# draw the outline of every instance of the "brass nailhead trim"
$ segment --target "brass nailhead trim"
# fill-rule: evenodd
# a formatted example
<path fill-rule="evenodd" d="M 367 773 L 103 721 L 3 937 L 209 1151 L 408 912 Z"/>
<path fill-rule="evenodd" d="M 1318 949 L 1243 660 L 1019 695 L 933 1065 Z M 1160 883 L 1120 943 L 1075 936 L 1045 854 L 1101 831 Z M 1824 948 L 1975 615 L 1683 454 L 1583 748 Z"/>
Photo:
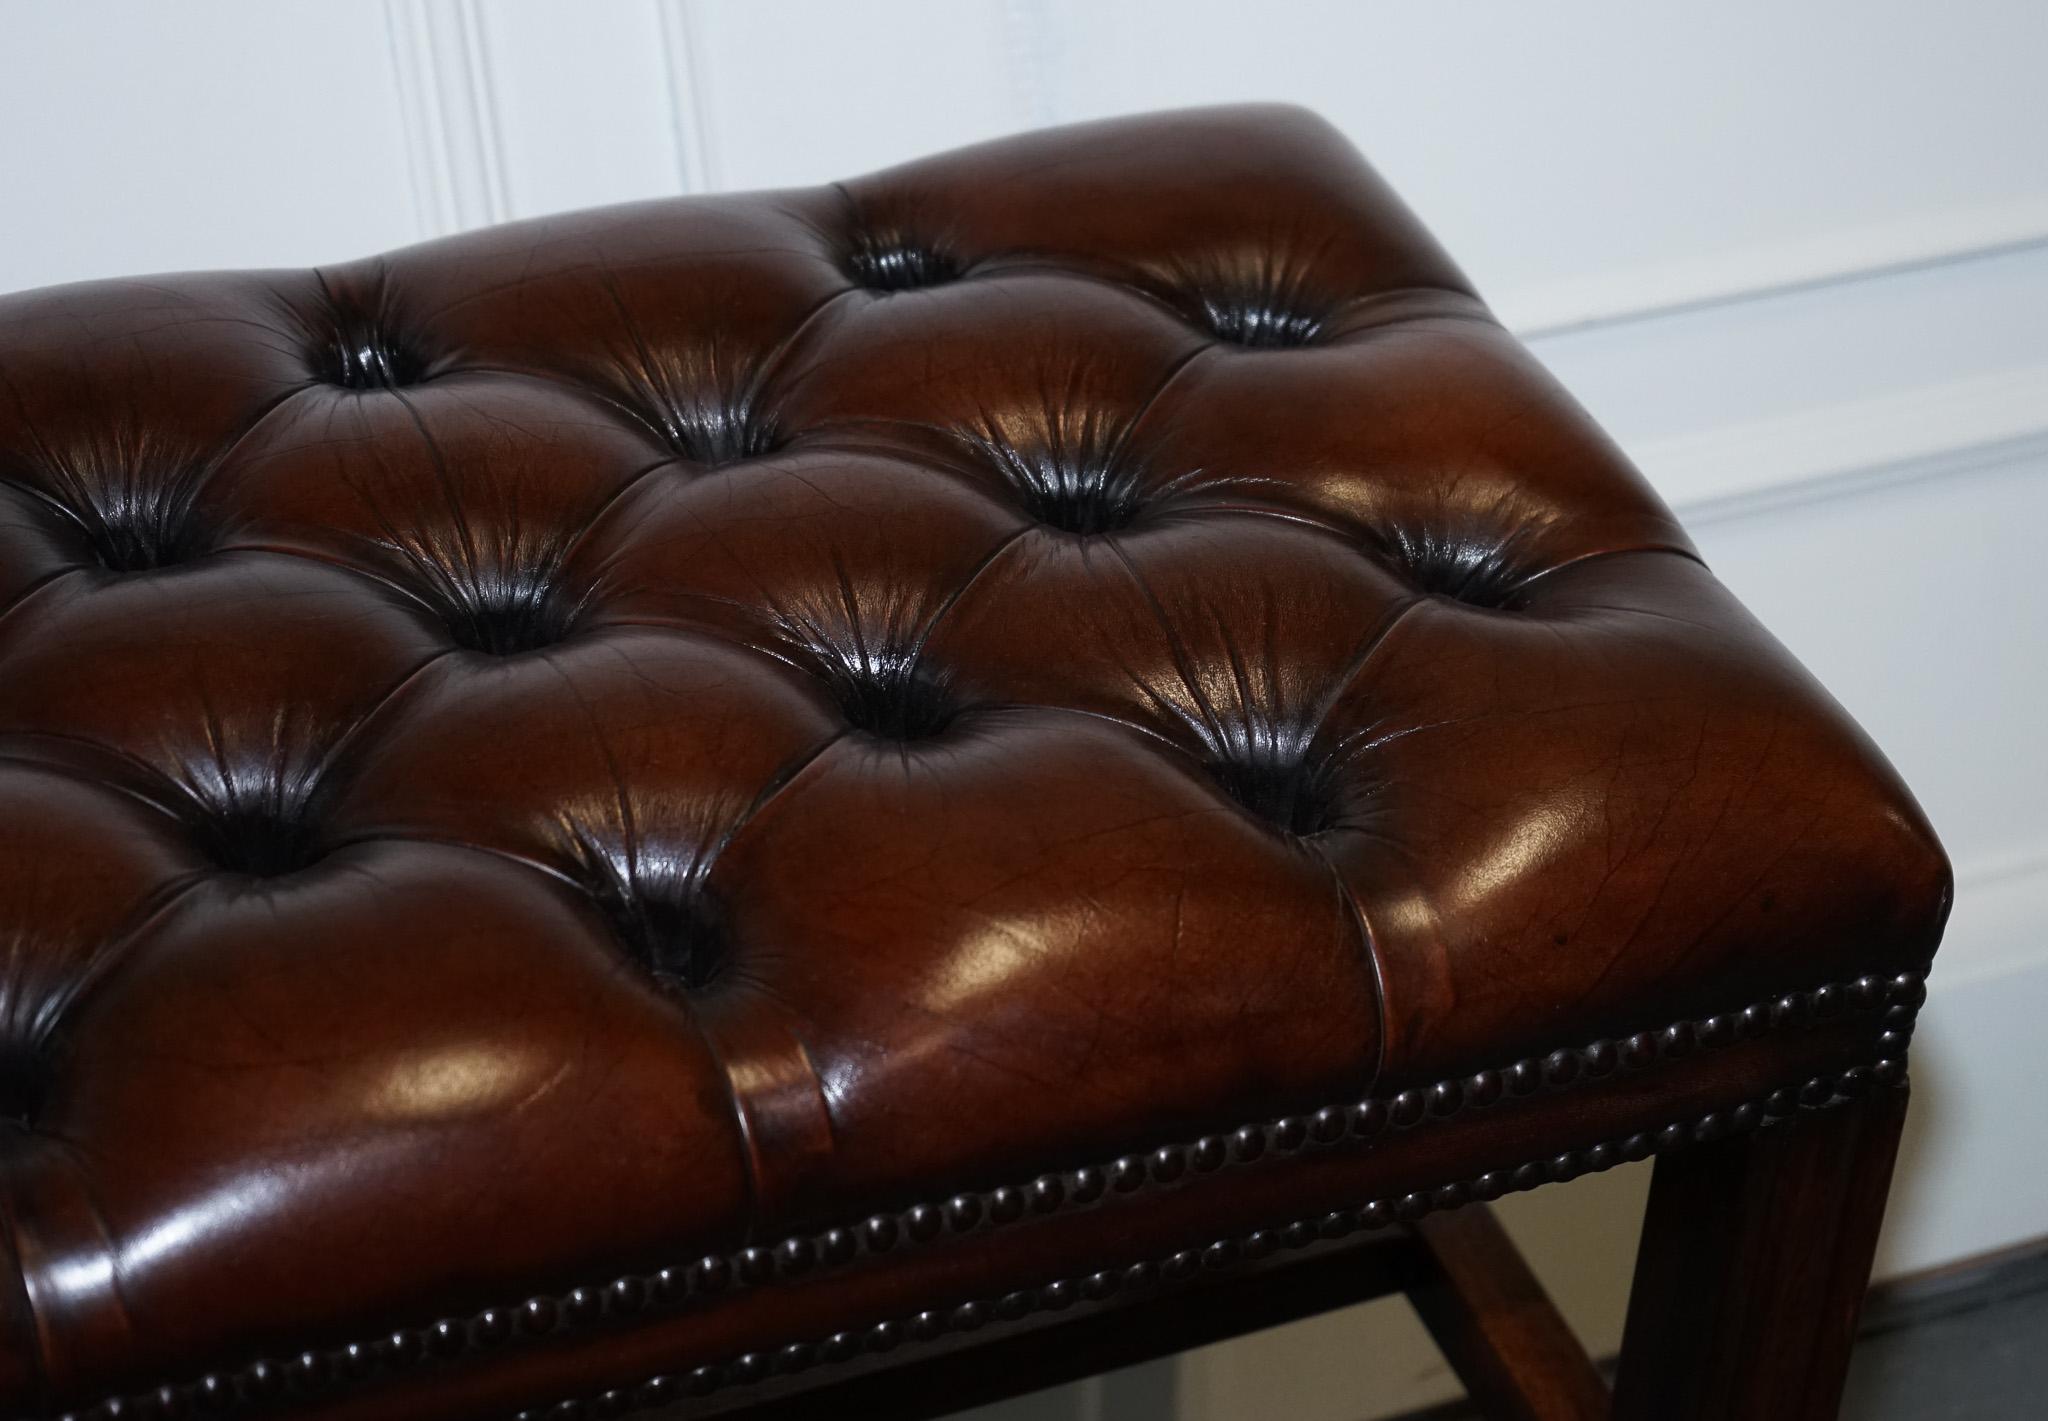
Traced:
<path fill-rule="evenodd" d="M 646 1409 L 849 1360 L 866 1352 L 880 1353 L 1049 1311 L 1188 1280 L 1203 1272 L 1225 1271 L 1273 1254 L 1421 1218 L 1427 1214 L 1528 1189 L 1783 1123 L 1801 1112 L 1822 1112 L 1903 1080 L 1903 1070 L 1854 1067 L 1838 1076 L 1818 1076 L 1723 1112 L 1710 1112 L 1687 1124 L 1675 1124 L 1478 1177 L 1240 1235 L 1079 1278 L 1060 1279 L 993 1299 L 972 1300 L 808 1342 L 792 1342 L 772 1351 L 750 1351 L 678 1376 L 656 1375 L 637 1385 L 518 1412 L 514 1421 L 581 1421 Z"/>
<path fill-rule="evenodd" d="M 1332 1104 L 981 1192 L 877 1213 L 862 1221 L 106 1400 L 55 1421 L 130 1415 L 177 1418 L 259 1409 L 285 1399 L 318 1397 L 374 1376 L 576 1331 L 937 1241 L 1098 1203 L 1107 1194 L 1168 1187 L 1189 1174 L 1371 1139 L 1470 1111 L 1647 1067 L 1811 1022 L 1884 1009 L 1879 1058 L 1836 1079 L 1817 1078 L 1797 1098 L 1895 1083 L 1905 1076 L 1902 1055 L 1925 994 L 1924 971 L 1873 975 L 1618 1039 L 1600 1040 L 1388 1096 Z M 1717 1114 L 1365 1207 L 1391 1223 L 1675 1149 L 1697 1137 L 1755 1127 Z M 922 1340 L 1059 1304 L 1019 1294 L 876 1327 Z M 718 1387 L 849 1356 L 841 1333 L 819 1344 L 792 1344 L 775 1358 L 751 1352 L 718 1369 Z M 550 1413 L 562 1421 L 658 1404 L 710 1380 L 658 1378 L 656 1401 L 607 1393 L 586 1403 L 565 1401 Z M 1268 1231 L 1174 1255 L 1154 1267 L 1162 1279 L 1189 1276 L 1188 1262 L 1262 1246 Z M 1105 1274 L 1061 1281 L 1050 1297 L 1107 1296 Z M 1338 1227 L 1341 1234 L 1380 1223 L 1295 1223 L 1271 1236 L 1290 1240 L 1303 1228 Z"/>

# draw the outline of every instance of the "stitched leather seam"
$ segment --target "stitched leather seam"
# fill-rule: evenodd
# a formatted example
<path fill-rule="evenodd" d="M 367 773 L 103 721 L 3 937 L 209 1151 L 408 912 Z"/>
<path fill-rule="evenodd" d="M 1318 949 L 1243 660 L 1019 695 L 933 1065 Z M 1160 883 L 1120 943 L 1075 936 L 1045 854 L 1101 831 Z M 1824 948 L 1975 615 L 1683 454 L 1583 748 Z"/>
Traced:
<path fill-rule="evenodd" d="M 1107 1194 L 1175 1184 L 1186 1175 L 1289 1157 L 1313 1146 L 1362 1146 L 1384 1134 L 1446 1120 L 1465 1111 L 1565 1089 L 1848 1014 L 1882 1016 L 1874 1063 L 1802 1086 L 1806 1094 L 1848 1083 L 1849 1092 L 1904 1080 L 1904 1052 L 1925 990 L 1925 968 L 1885 978 L 1872 975 L 1791 993 L 1741 1009 L 1530 1057 L 1463 1077 L 1278 1117 L 1027 1181 L 871 1215 L 865 1221 L 787 1237 L 773 1248 L 753 1245 L 698 1260 L 395 1331 L 380 1339 L 304 1351 L 286 1363 L 263 1359 L 184 1383 L 110 1399 L 138 1405 L 196 1404 L 214 1411 L 255 1408 L 286 1396 L 318 1397 L 355 1382 L 510 1344 L 515 1333 L 528 1338 L 558 1337 L 744 1287 L 760 1286 L 920 1245 L 1094 1204 Z M 1729 1124 L 1717 1111 L 1708 1116 L 1630 1135 L 1604 1164 L 1579 1159 L 1610 1147 L 1571 1152 L 1503 1176 L 1515 1188 L 1528 1188 L 1678 1146 L 1679 1136 L 1713 1138 Z M 1400 1210 L 1454 1207 L 1437 1196 L 1463 1189 L 1456 1202 L 1489 1197 L 1468 1180 L 1384 1204 L 1392 1219 L 1411 1217 Z"/>

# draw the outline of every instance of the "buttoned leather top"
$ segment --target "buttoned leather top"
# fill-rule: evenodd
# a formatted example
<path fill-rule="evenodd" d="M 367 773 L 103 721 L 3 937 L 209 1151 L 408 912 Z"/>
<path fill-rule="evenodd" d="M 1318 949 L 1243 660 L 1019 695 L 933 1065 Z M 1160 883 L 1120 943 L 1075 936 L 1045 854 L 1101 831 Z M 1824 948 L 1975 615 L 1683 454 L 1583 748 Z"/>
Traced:
<path fill-rule="evenodd" d="M 1481 1069 L 1531 1051 L 1927 960 L 1947 906 L 1947 864 L 1914 803 L 1858 729 L 1714 579 L 1664 505 L 1343 140 L 1301 111 L 1253 107 L 1117 121 L 1006 140 L 821 189 L 661 201 L 515 223 L 336 268 L 110 281 L 0 297 L 0 1411 L 54 1410 L 237 1367 L 429 1323 L 1283 1112 Z"/>

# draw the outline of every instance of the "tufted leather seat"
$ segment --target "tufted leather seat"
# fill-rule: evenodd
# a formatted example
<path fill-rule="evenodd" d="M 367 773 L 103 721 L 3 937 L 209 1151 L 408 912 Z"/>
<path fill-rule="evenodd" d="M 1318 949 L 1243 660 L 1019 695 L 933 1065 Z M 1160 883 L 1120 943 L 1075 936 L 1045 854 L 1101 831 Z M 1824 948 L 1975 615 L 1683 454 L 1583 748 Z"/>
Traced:
<path fill-rule="evenodd" d="M 592 1414 L 855 1365 L 1339 1234 L 1745 1128 L 1893 1076 L 1949 899 L 1946 862 L 1913 801 L 1855 727 L 1710 575 L 1665 507 L 1340 138 L 1302 112 L 1259 107 L 1126 120 L 1005 140 L 826 189 L 648 203 L 509 225 L 331 269 L 116 280 L 0 298 L 0 1404 L 7 1413 L 295 1409 L 324 1417 Z"/>

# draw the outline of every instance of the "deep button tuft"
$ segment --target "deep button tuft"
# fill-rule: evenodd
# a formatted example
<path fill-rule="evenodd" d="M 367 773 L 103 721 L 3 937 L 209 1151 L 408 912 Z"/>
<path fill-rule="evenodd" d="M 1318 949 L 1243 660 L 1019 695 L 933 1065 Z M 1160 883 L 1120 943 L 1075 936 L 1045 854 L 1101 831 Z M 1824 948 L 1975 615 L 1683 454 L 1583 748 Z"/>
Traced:
<path fill-rule="evenodd" d="M 30 1043 L 10 1041 L 0 1046 L 0 1123 L 13 1122 L 25 1127 L 33 1125 L 51 1082 L 50 1062 Z"/>
<path fill-rule="evenodd" d="M 450 633 L 459 645 L 492 656 L 514 656 L 544 648 L 562 641 L 574 627 L 579 609 L 576 603 L 553 582 L 537 578 L 528 582 L 506 581 L 475 588 L 449 586 L 444 615 Z"/>
<path fill-rule="evenodd" d="M 1145 505 L 1136 469 L 1111 459 L 1070 460 L 1047 453 L 1028 453 L 975 435 L 961 436 L 981 461 L 994 467 L 1012 489 L 1025 512 L 1039 523 L 1081 536 L 1101 535 L 1129 528 L 1137 521 Z"/>
<path fill-rule="evenodd" d="M 714 405 L 672 410 L 660 418 L 663 437 L 675 453 L 693 462 L 715 467 L 738 463 L 774 452 L 789 442 L 774 421 L 745 402 L 729 405 Z"/>
<path fill-rule="evenodd" d="M 677 876 L 660 878 L 616 873 L 599 875 L 590 891 L 626 952 L 662 986 L 675 991 L 693 991 L 709 986 L 729 960 L 729 935 L 724 911 L 701 886 Z"/>
<path fill-rule="evenodd" d="M 1204 295 L 1197 297 L 1200 320 L 1218 339 L 1244 347 L 1269 349 L 1306 346 L 1315 342 L 1323 332 L 1323 316 L 1288 307 L 1261 295 Z"/>
<path fill-rule="evenodd" d="M 77 529 L 102 567 L 114 573 L 146 572 L 179 564 L 210 550 L 211 540 L 190 515 L 193 480 L 184 477 L 137 478 L 121 488 L 101 490 L 96 497 L 74 499 L 58 506 L 61 515 Z"/>
<path fill-rule="evenodd" d="M 882 740 L 913 741 L 935 737 L 952 725 L 959 708 L 942 679 L 921 666 L 914 655 L 883 651 L 872 653 L 864 662 L 825 657 L 817 668 L 848 721 L 855 729 Z"/>
<path fill-rule="evenodd" d="M 947 253 L 926 244 L 868 238 L 856 242 L 847 255 L 846 266 L 851 276 L 862 285 L 872 290 L 891 292 L 931 286 L 959 279 L 963 271 L 961 264 Z"/>
<path fill-rule="evenodd" d="M 418 348 L 378 325 L 356 317 L 341 316 L 325 346 L 316 354 L 316 369 L 320 377 L 331 384 L 358 391 L 398 389 L 420 383 L 426 376 L 428 361 Z"/>
<path fill-rule="evenodd" d="M 1275 743 L 1237 749 L 1210 762 L 1209 771 L 1224 793 L 1258 819 L 1292 836 L 1309 837 L 1334 827 L 1338 819 L 1339 799 L 1334 771 L 1328 761 L 1291 746 Z"/>
<path fill-rule="evenodd" d="M 259 803 L 204 810 L 195 823 L 196 836 L 204 853 L 225 871 L 263 879 L 284 877 L 309 867 L 324 857 L 325 849 L 320 832 L 302 804 Z"/>
<path fill-rule="evenodd" d="M 1473 606 L 1504 610 L 1518 610 L 1522 604 L 1520 588 L 1530 575 L 1500 545 L 1477 538 L 1460 537 L 1433 530 L 1394 529 L 1373 538 L 1371 551 L 1425 593 L 1444 597 Z"/>

